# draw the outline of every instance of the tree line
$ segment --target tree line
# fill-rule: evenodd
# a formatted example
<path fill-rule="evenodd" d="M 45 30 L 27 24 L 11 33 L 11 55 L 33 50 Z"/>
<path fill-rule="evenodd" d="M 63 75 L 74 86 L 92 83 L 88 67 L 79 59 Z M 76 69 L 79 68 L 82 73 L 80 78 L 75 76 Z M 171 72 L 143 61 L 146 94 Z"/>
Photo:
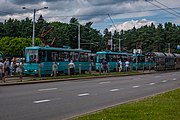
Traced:
<path fill-rule="evenodd" d="M 141 49 L 145 52 L 157 51 L 162 52 L 167 52 L 169 46 L 172 52 L 178 52 L 176 48 L 177 45 L 180 45 L 180 27 L 170 22 L 165 23 L 164 25 L 160 24 L 159 23 L 156 27 L 153 23 L 149 26 L 144 26 L 138 29 L 134 28 L 130 30 L 126 31 L 121 30 L 120 32 L 115 31 L 114 34 L 106 28 L 103 33 L 96 29 L 92 28 L 93 22 L 88 22 L 84 25 L 80 24 L 77 18 L 71 18 L 70 23 L 54 22 L 46 22 L 41 14 L 35 24 L 35 45 L 38 46 L 49 45 L 54 47 L 58 47 L 69 46 L 72 48 L 78 48 L 78 25 L 80 25 L 80 29 L 81 47 L 83 49 L 87 49 L 92 50 L 92 52 L 100 51 L 104 50 L 108 50 L 119 51 L 119 43 L 122 51 L 130 52 L 134 49 Z M 0 22 L 0 51 L 7 55 L 22 55 L 25 47 L 32 45 L 32 28 L 33 24 L 32 19 L 27 18 L 20 20 L 10 18 L 10 19 L 3 21 L 5 22 Z M 111 48 L 110 41 L 112 38 L 113 44 Z"/>

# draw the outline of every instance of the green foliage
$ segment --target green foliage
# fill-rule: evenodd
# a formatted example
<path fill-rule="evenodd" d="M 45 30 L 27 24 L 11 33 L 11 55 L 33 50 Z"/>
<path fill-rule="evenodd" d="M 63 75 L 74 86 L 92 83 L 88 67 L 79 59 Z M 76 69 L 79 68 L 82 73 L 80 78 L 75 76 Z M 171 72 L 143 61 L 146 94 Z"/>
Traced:
<path fill-rule="evenodd" d="M 16 38 L 12 37 L 4 37 L 0 39 L 0 44 L 1 52 L 6 56 L 22 56 L 25 49 L 25 47 L 31 46 L 32 44 L 32 39 L 30 38 L 20 38 L 14 37 Z M 42 45 L 42 41 L 41 43 L 40 39 L 36 39 L 35 41 L 35 45 L 38 45 L 36 46 Z"/>
<path fill-rule="evenodd" d="M 93 28 L 92 29 L 93 22 L 88 22 L 84 24 L 86 25 L 81 25 L 77 18 L 71 18 L 69 24 L 60 22 L 51 22 L 49 23 L 45 21 L 41 14 L 35 25 L 35 38 L 42 40 L 42 36 L 44 40 L 48 43 L 53 43 L 53 47 L 61 47 L 65 45 L 69 46 L 72 48 L 78 48 L 78 25 L 80 24 L 80 28 L 81 48 L 86 49 L 92 50 L 93 52 L 105 50 L 109 50 L 112 48 L 108 45 L 108 41 L 112 39 L 116 47 L 112 50 L 119 51 L 119 39 L 121 39 L 121 47 L 122 51 L 132 52 L 133 49 L 141 49 L 145 52 L 155 51 L 168 52 L 168 43 L 170 43 L 172 52 L 180 52 L 176 50 L 176 46 L 180 44 L 180 26 L 176 26 L 175 24 L 168 22 L 163 25 L 161 24 L 157 25 L 157 28 L 153 23 L 149 26 L 144 26 L 138 29 L 134 28 L 131 30 L 125 31 L 121 30 L 120 32 L 116 31 L 113 33 L 106 28 L 103 33 Z M 1 43 L 7 47 L 1 46 L 0 50 L 7 54 L 11 54 L 9 53 L 15 50 L 13 46 L 17 45 L 15 49 L 19 49 L 31 45 L 32 31 L 32 19 L 26 18 L 23 20 L 12 19 L 4 20 L 4 23 L 0 23 L 0 38 L 6 43 Z M 25 38 L 30 40 L 25 44 L 20 41 L 14 39 L 14 38 L 25 39 Z M 35 45 L 43 45 L 44 41 L 40 42 L 41 41 L 35 41 Z M 47 32 L 49 28 L 54 28 L 49 32 Z M 48 34 L 43 35 L 43 31 Z M 9 36 L 8 41 L 6 36 Z M 18 52 L 16 51 L 18 55 Z"/>

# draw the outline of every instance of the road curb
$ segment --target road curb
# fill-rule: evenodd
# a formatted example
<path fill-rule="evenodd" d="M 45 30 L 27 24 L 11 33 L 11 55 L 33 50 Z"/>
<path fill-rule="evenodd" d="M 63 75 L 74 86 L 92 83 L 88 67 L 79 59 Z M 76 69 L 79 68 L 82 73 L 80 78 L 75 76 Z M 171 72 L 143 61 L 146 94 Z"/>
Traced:
<path fill-rule="evenodd" d="M 31 80 L 25 81 L 25 80 L 21 82 L 18 78 L 18 82 L 14 82 L 10 83 L 11 82 L 0 83 L 0 86 L 4 86 L 17 85 L 21 85 L 32 84 L 43 83 L 54 82 L 69 81 L 77 80 L 88 79 L 100 78 L 111 77 L 130 76 L 136 75 L 151 74 L 158 73 L 156 72 L 150 72 L 146 73 L 140 72 L 141 73 L 131 74 L 126 74 L 112 75 L 97 76 L 78 77 L 79 78 L 64 78 L 60 79 L 56 78 L 53 79 L 53 78 L 49 80 L 44 80 L 46 79 L 42 80 L 38 80 L 34 81 L 36 80 Z"/>

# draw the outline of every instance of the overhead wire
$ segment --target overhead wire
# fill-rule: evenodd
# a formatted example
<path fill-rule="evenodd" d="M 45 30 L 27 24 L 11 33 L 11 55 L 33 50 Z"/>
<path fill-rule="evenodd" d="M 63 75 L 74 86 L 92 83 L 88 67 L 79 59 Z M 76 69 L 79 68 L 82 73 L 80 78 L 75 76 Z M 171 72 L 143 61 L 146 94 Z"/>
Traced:
<path fill-rule="evenodd" d="M 161 7 L 157 5 L 152 2 L 149 1 L 151 0 L 146 0 L 144 1 L 148 2 L 153 5 L 159 8 L 160 8 L 165 11 L 171 14 L 171 15 L 175 15 L 173 16 L 180 18 L 180 16 L 173 13 L 164 8 Z"/>
<path fill-rule="evenodd" d="M 180 14 L 180 13 L 173 9 L 160 2 L 156 0 L 153 0 L 156 2 L 167 8 L 172 11 L 176 13 L 176 14 Z"/>
<path fill-rule="evenodd" d="M 115 24 L 110 15 L 109 13 L 108 15 L 112 23 L 116 30 L 117 32 L 117 28 Z"/>
<path fill-rule="evenodd" d="M 76 15 L 62 16 L 53 16 L 43 17 L 46 18 L 59 17 L 67 17 L 65 18 L 70 17 L 76 17 L 89 16 L 107 16 L 108 14 L 111 15 L 117 15 L 129 13 L 133 13 L 144 12 L 155 11 L 167 9 L 168 8 L 161 8 L 157 9 L 144 10 L 130 11 L 121 13 L 117 12 L 119 13 L 110 13 L 98 14 L 84 15 Z M 175 8 L 170 8 L 173 9 L 179 9 L 180 7 L 173 7 Z"/>

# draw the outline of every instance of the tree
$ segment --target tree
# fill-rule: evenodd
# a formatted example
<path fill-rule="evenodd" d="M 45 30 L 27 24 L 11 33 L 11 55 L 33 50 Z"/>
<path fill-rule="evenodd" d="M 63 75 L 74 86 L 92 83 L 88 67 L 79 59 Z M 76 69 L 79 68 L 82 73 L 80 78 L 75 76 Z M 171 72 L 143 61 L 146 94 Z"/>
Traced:
<path fill-rule="evenodd" d="M 112 35 L 111 32 L 109 32 L 107 28 L 106 28 L 103 33 L 104 34 L 103 39 L 104 37 L 103 41 L 103 45 L 105 45 L 104 48 L 104 50 L 110 50 L 110 49 L 111 45 L 110 47 L 111 42 L 110 44 L 111 36 Z"/>
<path fill-rule="evenodd" d="M 1 53 L 2 51 L 4 55 L 9 56 L 20 56 L 22 55 L 24 50 L 25 50 L 25 47 L 31 46 L 32 40 L 31 38 L 20 38 L 14 37 L 16 38 L 12 37 L 2 37 L 4 38 L 0 39 L 0 43 Z M 42 41 L 41 43 L 40 39 L 36 39 L 35 41 L 35 45 L 40 46 L 42 45 Z"/>

